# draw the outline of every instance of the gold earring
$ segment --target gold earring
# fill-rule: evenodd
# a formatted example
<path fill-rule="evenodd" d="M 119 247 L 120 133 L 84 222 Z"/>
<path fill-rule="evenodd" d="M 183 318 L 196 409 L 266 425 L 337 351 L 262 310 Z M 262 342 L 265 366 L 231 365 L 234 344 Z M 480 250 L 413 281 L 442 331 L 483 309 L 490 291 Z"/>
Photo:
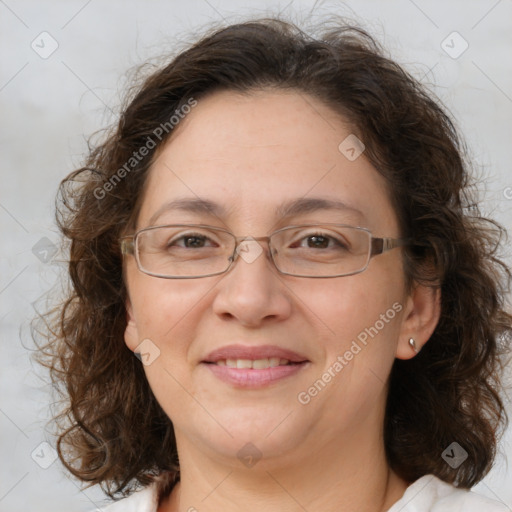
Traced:
<path fill-rule="evenodd" d="M 419 350 L 417 349 L 415 340 L 412 338 L 409 339 L 409 344 L 416 354 L 419 353 Z"/>

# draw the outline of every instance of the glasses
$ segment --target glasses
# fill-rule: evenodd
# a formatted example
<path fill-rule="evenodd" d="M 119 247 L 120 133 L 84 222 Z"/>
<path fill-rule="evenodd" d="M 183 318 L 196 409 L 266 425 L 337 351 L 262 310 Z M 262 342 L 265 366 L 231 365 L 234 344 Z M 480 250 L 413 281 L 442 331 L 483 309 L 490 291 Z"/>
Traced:
<path fill-rule="evenodd" d="M 328 223 L 289 226 L 278 230 L 265 237 L 239 237 L 222 228 L 205 225 L 180 224 L 146 227 L 133 234 L 120 238 L 122 255 L 134 254 L 139 271 L 155 277 L 173 279 L 187 279 L 213 276 L 227 272 L 239 256 L 250 264 L 264 251 L 258 241 L 268 241 L 270 259 L 281 274 L 312 278 L 326 278 L 346 276 L 362 272 L 367 268 L 371 258 L 395 248 L 412 244 L 410 239 L 375 238 L 367 228 Z"/>

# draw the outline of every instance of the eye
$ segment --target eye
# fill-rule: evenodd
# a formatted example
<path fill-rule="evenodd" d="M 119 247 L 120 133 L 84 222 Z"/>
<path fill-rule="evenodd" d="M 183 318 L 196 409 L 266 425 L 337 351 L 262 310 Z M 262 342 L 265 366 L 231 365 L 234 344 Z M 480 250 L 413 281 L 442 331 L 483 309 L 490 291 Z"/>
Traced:
<path fill-rule="evenodd" d="M 309 249 L 349 249 L 347 244 L 339 234 L 337 237 L 324 233 L 311 233 L 306 235 L 302 235 L 300 239 L 292 244 L 291 247 L 297 247 Z"/>
<path fill-rule="evenodd" d="M 311 235 L 309 236 L 304 239 L 308 241 L 308 247 L 323 248 L 328 248 L 331 240 L 330 237 L 327 237 L 323 235 Z"/>
<path fill-rule="evenodd" d="M 214 243 L 209 237 L 203 234 L 199 233 L 187 233 L 174 238 L 167 243 L 168 248 L 176 246 L 186 248 L 200 248 L 205 247 L 208 242 Z"/>

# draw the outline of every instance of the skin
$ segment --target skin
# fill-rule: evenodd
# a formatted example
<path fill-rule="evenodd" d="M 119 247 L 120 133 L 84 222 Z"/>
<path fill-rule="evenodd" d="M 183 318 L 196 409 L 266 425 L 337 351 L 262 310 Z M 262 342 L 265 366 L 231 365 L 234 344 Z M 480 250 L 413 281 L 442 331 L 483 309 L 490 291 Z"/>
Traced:
<path fill-rule="evenodd" d="M 160 279 L 140 272 L 133 257 L 125 259 L 125 279 L 128 287 L 126 345 L 133 351 L 147 337 L 160 349 L 160 355 L 152 364 L 144 367 L 150 386 L 175 428 L 182 478 L 158 510 L 162 512 L 207 511 L 385 511 L 400 498 L 409 483 L 399 478 L 387 465 L 383 441 L 383 426 L 388 377 L 395 358 L 408 359 L 416 355 L 407 342 L 412 336 L 420 349 L 431 335 L 440 316 L 440 293 L 417 285 L 409 293 L 405 288 L 400 248 L 373 258 L 364 273 L 337 278 L 309 279 L 279 274 L 268 258 L 264 242 L 262 255 L 250 263 L 239 258 L 228 274 L 190 280 Z M 398 223 L 387 193 L 385 181 L 363 156 L 350 162 L 337 148 L 352 131 L 339 115 L 318 100 L 299 92 L 260 91 L 243 95 L 221 91 L 202 99 L 178 126 L 171 139 L 162 147 L 150 171 L 136 228 L 148 227 L 150 217 L 165 203 L 177 197 L 198 197 L 218 202 L 228 210 L 224 217 L 168 211 L 153 223 L 205 223 L 227 228 L 237 235 L 264 236 L 277 229 L 296 222 L 336 222 L 367 227 L 376 236 L 399 237 Z M 239 389 L 216 378 L 201 362 L 214 349 L 233 343 L 249 345 L 272 344 L 298 351 L 311 362 L 297 374 L 259 390 Z M 306 406 L 297 401 L 298 392 L 307 390 L 351 345 L 359 333 L 376 322 L 396 301 L 403 308 Z M 276 208 L 282 201 L 304 197 L 337 198 L 360 209 L 364 218 L 349 212 L 316 211 L 288 219 L 276 218 Z M 236 453 L 250 441 L 263 456 L 251 469 L 242 464 Z"/>

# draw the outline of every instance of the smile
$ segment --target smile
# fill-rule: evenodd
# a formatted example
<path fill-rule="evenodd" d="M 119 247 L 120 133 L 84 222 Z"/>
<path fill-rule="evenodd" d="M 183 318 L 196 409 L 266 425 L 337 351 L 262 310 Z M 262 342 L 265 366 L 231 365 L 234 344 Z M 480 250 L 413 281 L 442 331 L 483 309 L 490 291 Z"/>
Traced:
<path fill-rule="evenodd" d="M 271 368 L 293 364 L 287 359 L 276 357 L 271 358 L 266 358 L 253 360 L 247 359 L 222 359 L 218 360 L 215 364 L 219 366 L 226 366 L 231 368 L 248 369 L 264 369 Z"/>

